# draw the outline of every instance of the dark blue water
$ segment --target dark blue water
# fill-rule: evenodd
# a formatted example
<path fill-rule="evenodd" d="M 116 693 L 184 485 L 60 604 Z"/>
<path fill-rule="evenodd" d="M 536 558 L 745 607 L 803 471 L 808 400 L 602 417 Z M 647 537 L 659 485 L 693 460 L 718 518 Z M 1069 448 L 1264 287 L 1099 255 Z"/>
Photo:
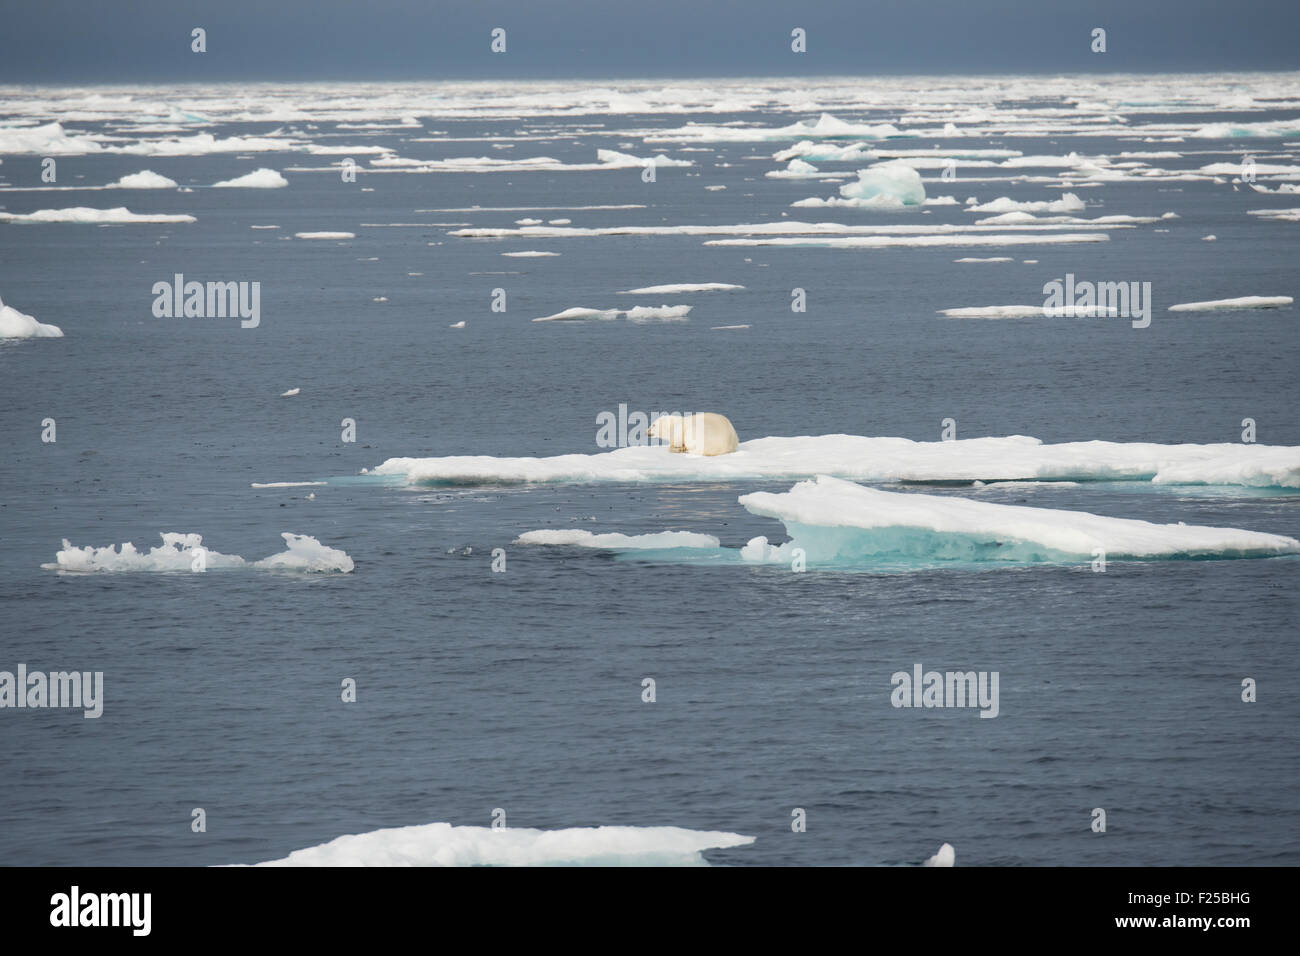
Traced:
<path fill-rule="evenodd" d="M 727 414 L 745 438 L 842 432 L 936 440 L 947 416 L 964 436 L 1027 434 L 1048 441 L 1236 442 L 1248 416 L 1266 444 L 1299 444 L 1296 310 L 1170 315 L 1173 302 L 1297 292 L 1298 226 L 1245 215 L 1274 199 L 1205 182 L 1118 183 L 1079 191 L 1093 214 L 1180 215 L 1087 245 L 861 250 L 706 246 L 695 236 L 472 240 L 449 237 L 449 227 L 374 228 L 361 223 L 451 222 L 505 228 L 521 217 L 570 218 L 580 226 L 877 219 L 856 210 L 789 210 L 788 203 L 835 186 L 763 179 L 777 145 L 725 144 L 644 184 L 638 171 L 364 175 L 350 186 L 305 153 L 173 158 L 65 157 L 59 176 L 103 183 L 145 167 L 196 187 L 264 166 L 287 170 L 288 189 L 0 194 L 8 212 L 79 205 L 194 214 L 192 225 L 0 225 L 0 297 L 67 336 L 0 344 L 0 668 L 103 670 L 107 702 L 98 721 L 68 710 L 0 711 L 0 861 L 31 864 L 209 864 L 265 860 L 348 833 L 435 821 L 486 826 L 499 806 L 514 826 L 669 825 L 756 835 L 754 845 L 709 855 L 731 865 L 917 863 L 947 840 L 968 864 L 1236 864 L 1300 862 L 1300 701 L 1293 692 L 1299 610 L 1296 559 L 1116 562 L 1102 575 L 1084 565 L 879 574 L 659 564 L 590 550 L 512 546 L 520 532 L 549 527 L 644 533 L 673 529 L 717 534 L 728 547 L 782 529 L 736 505 L 737 495 L 791 483 L 423 488 L 366 481 L 257 491 L 250 482 L 343 478 L 394 456 L 592 454 L 601 410 L 713 409 Z M 61 574 L 42 569 L 68 537 L 75 545 L 156 544 L 161 531 L 200 532 L 209 547 L 255 560 L 281 550 L 280 531 L 310 534 L 354 557 L 355 573 Z M 982 492 L 983 499 L 1300 535 L 1300 498 L 1217 489 L 1087 486 Z M 1151 281 L 1157 311 L 1145 331 L 1121 319 L 947 321 L 939 308 L 1041 302 L 1043 283 L 1070 272 L 1085 279 Z M 262 322 L 153 318 L 151 286 L 179 272 L 188 278 L 262 282 Z M 1000 671 L 1000 715 L 890 707 L 891 673 L 925 669 Z M 530 323 L 571 306 L 613 308 L 694 303 L 687 324 Z M 978 144 L 1056 154 L 1162 148 L 1106 139 L 1001 139 Z M 586 163 L 625 135 L 519 144 L 512 152 Z M 412 143 L 390 130 L 363 135 L 416 158 L 488 155 L 485 142 Z M 1041 184 L 926 183 L 932 195 L 1054 199 Z M 627 299 L 617 290 L 671 282 L 739 282 L 743 293 Z M 425 125 L 467 138 L 509 135 L 520 122 L 436 119 Z M 634 127 L 742 119 L 784 126 L 789 115 L 629 117 Z M 447 207 L 629 204 L 636 210 L 419 212 Z M 6 156 L 0 170 L 14 186 L 40 185 L 37 159 Z M 888 222 L 972 222 L 959 206 L 891 216 Z M 1171 169 L 1230 159 L 1236 144 L 1207 141 L 1223 155 L 1158 161 Z M 305 230 L 354 231 L 351 242 L 281 240 Z M 219 134 L 263 134 L 278 124 L 236 124 Z M 562 252 L 557 259 L 502 258 L 524 248 Z M 808 312 L 789 311 L 793 287 L 808 290 Z M 1107 833 L 1090 832 L 1092 808 L 1107 809 Z M 357 703 L 340 703 L 340 680 L 357 681 Z M 43 418 L 57 419 L 57 444 L 40 442 Z M 793 807 L 807 809 L 807 833 L 790 832 Z M 342 418 L 357 420 L 357 443 L 340 442 Z M 1013 264 L 955 264 L 961 256 L 997 256 Z M 192 808 L 206 809 L 208 832 L 190 832 Z M 657 680 L 657 703 L 641 703 L 642 678 Z M 1258 703 L 1240 701 L 1245 677 L 1258 681 Z M 507 289 L 506 313 L 489 311 L 495 287 Z M 496 547 L 507 549 L 507 573 L 489 570 Z"/>

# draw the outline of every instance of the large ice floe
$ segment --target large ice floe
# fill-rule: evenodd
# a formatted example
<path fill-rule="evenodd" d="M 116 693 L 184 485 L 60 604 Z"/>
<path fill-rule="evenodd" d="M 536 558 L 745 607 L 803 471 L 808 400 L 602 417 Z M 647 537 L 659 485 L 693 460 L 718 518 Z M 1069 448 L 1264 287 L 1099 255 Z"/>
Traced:
<path fill-rule="evenodd" d="M 87 207 L 70 207 L 57 209 L 45 209 L 25 214 L 0 212 L 0 222 L 26 223 L 30 224 L 49 223 L 105 224 L 179 223 L 196 222 L 195 217 L 187 214 L 133 213 L 125 207 L 103 209 Z"/>
<path fill-rule="evenodd" d="M 738 502 L 752 514 L 780 520 L 790 540 L 773 546 L 766 536 L 754 537 L 740 549 L 721 547 L 713 536 L 684 532 L 632 535 L 556 529 L 525 532 L 514 542 L 523 545 L 576 546 L 612 551 L 625 558 L 678 562 L 803 566 L 807 568 L 890 571 L 1016 564 L 1078 564 L 1102 556 L 1108 560 L 1144 560 L 1258 558 L 1300 554 L 1300 541 L 1287 536 L 1230 528 L 1166 524 L 1073 511 L 979 501 L 957 496 L 886 491 L 823 475 L 780 493 L 756 492 L 740 496 Z"/>
<path fill-rule="evenodd" d="M 35 318 L 5 304 L 0 299 L 0 339 L 40 337 L 63 337 L 63 332 L 58 326 L 39 322 Z"/>
<path fill-rule="evenodd" d="M 1141 520 L 1107 517 L 1090 513 L 970 500 L 962 497 L 881 491 L 825 475 L 800 483 L 785 493 L 756 492 L 739 497 L 740 504 L 753 514 L 780 519 L 792 540 L 772 547 L 764 536 L 751 540 L 741 551 L 742 559 L 753 562 L 790 564 L 796 549 L 802 549 L 808 565 L 867 565 L 921 560 L 926 563 L 964 562 L 1069 563 L 1090 559 L 1100 551 L 1108 559 L 1144 559 L 1265 557 L 1300 553 L 1300 541 L 1286 536 L 1228 528 L 1156 524 Z"/>
<path fill-rule="evenodd" d="M 286 532 L 280 534 L 287 546 L 286 550 L 252 563 L 237 555 L 226 555 L 203 546 L 202 534 L 162 532 L 163 544 L 141 553 L 130 541 L 117 547 L 74 546 L 65 538 L 54 562 L 41 565 L 44 569 L 71 572 L 157 572 L 210 570 L 244 568 L 322 572 L 351 572 L 355 565 L 344 551 L 325 546 L 314 537 Z"/>
<path fill-rule="evenodd" d="M 757 480 L 811 477 L 822 474 L 870 482 L 963 482 L 1009 480 L 1146 481 L 1158 484 L 1300 488 L 1300 447 L 1253 444 L 1168 444 L 1091 441 L 1047 444 L 1026 435 L 923 442 L 894 437 L 839 435 L 758 438 L 742 442 L 734 453 L 711 457 L 672 453 L 663 445 L 632 446 L 599 453 L 536 457 L 455 456 L 432 458 L 390 458 L 368 473 L 381 476 L 404 476 L 410 483 L 447 484 Z"/>
<path fill-rule="evenodd" d="M 702 853 L 710 849 L 737 847 L 753 844 L 755 837 L 720 831 L 699 831 L 675 827 L 606 826 L 552 830 L 458 826 L 442 822 L 423 825 L 390 828 L 339 837 L 325 844 L 294 851 L 286 857 L 257 864 L 261 866 L 413 866 L 446 867 L 469 866 L 672 866 L 709 865 Z"/>

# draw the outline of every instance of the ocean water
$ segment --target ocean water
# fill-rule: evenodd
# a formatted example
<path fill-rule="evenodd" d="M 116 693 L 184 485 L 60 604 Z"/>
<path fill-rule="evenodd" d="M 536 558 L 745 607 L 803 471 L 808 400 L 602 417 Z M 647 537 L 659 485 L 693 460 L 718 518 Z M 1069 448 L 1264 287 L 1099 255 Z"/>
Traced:
<path fill-rule="evenodd" d="M 1249 153 L 1269 191 L 1300 181 L 1300 75 L 0 90 L 0 212 L 121 207 L 195 222 L 130 224 L 0 222 L 0 298 L 64 337 L 0 340 L 0 669 L 103 671 L 104 716 L 89 720 L 73 709 L 0 711 L 0 861 L 33 865 L 223 864 L 283 857 L 342 835 L 440 821 L 486 827 L 504 809 L 511 827 L 659 826 L 733 832 L 757 838 L 707 858 L 727 865 L 918 864 L 945 841 L 963 865 L 1294 864 L 1300 861 L 1299 557 L 808 569 L 513 543 L 532 529 L 715 534 L 724 547 L 787 539 L 780 522 L 747 512 L 736 498 L 752 491 L 787 491 L 794 480 L 694 480 L 443 484 L 364 474 L 389 459 L 602 453 L 596 416 L 625 405 L 727 414 L 742 439 L 847 433 L 938 442 L 945 418 L 961 437 L 1032 435 L 1044 442 L 1240 443 L 1243 418 L 1255 420 L 1259 444 L 1300 446 L 1296 308 L 1174 313 L 1173 303 L 1296 294 L 1300 224 L 1249 212 L 1300 207 L 1300 196 L 1254 190 L 1238 172 Z M 872 486 L 918 493 L 1300 537 L 1297 488 L 1153 484 L 1146 480 L 974 488 L 968 482 Z M 813 223 L 967 227 L 967 197 L 1046 203 L 1071 192 L 1084 211 L 1036 215 L 1153 219 L 1124 227 L 1043 222 L 990 246 L 706 245 L 747 234 L 454 236 L 567 218 L 575 228 Z M 282 531 L 311 535 L 355 562 L 351 573 L 249 569 L 76 574 L 45 568 L 68 538 L 74 546 L 159 543 L 163 531 L 251 561 L 283 550 Z M 1152 318 L 958 320 L 937 313 L 966 306 L 1042 305 L 1045 282 L 1151 282 Z M 926 207 L 791 207 L 803 198 L 832 196 L 892 150 L 956 158 L 954 180 L 922 167 Z M 1000 673 L 995 720 L 970 710 L 891 707 L 891 674 L 925 668 Z M 152 285 L 185 279 L 261 282 L 260 320 L 154 317 Z M 876 152 L 845 162 L 808 160 L 834 180 L 767 178 L 800 139 Z M 531 322 L 569 308 L 692 305 L 686 321 Z M 193 190 L 84 190 L 148 168 Z M 206 134 L 283 141 L 272 150 L 158 142 Z M 289 184 L 276 190 L 207 188 L 265 166 Z M 693 164 L 604 169 L 596 150 Z M 668 283 L 736 283 L 742 290 L 620 295 Z M 417 164 L 462 158 L 516 162 L 489 172 Z M 346 231 L 348 241 L 294 239 L 295 232 Z M 1049 244 L 1042 237 L 1090 233 L 1103 241 Z M 356 183 L 335 164 L 356 150 Z M 1241 701 L 1242 680 L 1257 681 L 1258 702 Z M 1105 834 L 1091 831 L 1093 808 L 1105 808 Z M 57 421 L 57 442 L 40 440 L 45 418 Z M 356 442 L 341 441 L 341 421 L 356 420 Z M 549 250 L 555 257 L 509 258 L 503 252 Z M 191 831 L 191 810 L 203 808 L 207 830 Z M 792 289 L 804 289 L 806 312 L 792 312 Z"/>

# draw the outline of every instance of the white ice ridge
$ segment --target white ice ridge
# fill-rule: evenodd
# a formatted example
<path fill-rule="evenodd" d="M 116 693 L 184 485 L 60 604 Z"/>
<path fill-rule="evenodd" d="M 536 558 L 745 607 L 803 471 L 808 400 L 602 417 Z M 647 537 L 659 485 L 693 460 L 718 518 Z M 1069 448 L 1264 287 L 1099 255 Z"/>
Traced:
<path fill-rule="evenodd" d="M 279 188 L 288 186 L 288 180 L 275 170 L 263 167 L 242 176 L 212 184 L 214 188 Z"/>
<path fill-rule="evenodd" d="M 941 310 L 937 313 L 950 318 L 981 319 L 995 319 L 1041 317 L 1116 317 L 1119 309 L 1109 306 L 1078 306 L 1074 305 L 1060 306 L 1004 305 L 985 307 L 966 307 Z"/>
<path fill-rule="evenodd" d="M 43 569 L 74 572 L 157 572 L 176 571 L 193 572 L 201 551 L 203 565 L 207 570 L 245 567 L 320 572 L 350 572 L 355 568 L 352 560 L 344 551 L 324 546 L 314 537 L 286 532 L 280 534 L 287 546 L 287 550 L 250 563 L 238 555 L 226 555 L 202 546 L 202 534 L 165 532 L 160 534 L 164 544 L 142 554 L 129 542 L 121 544 L 119 550 L 112 545 L 98 548 L 92 546 L 76 547 L 65 538 L 54 563 L 41 564 Z"/>
<path fill-rule="evenodd" d="M 296 238 L 310 240 L 328 240 L 332 239 L 337 240 L 354 239 L 356 234 L 349 232 L 340 232 L 323 231 L 319 232 L 298 232 L 294 234 Z"/>
<path fill-rule="evenodd" d="M 99 224 L 168 223 L 188 223 L 197 221 L 194 216 L 182 214 L 138 214 L 130 212 L 126 207 L 103 209 L 84 207 L 72 207 L 57 209 L 46 209 L 26 214 L 0 212 L 0 221 L 19 223 L 66 223 Z"/>
<path fill-rule="evenodd" d="M 0 298 L 0 339 L 13 338 L 46 337 L 63 337 L 63 331 L 57 326 L 40 322 L 33 317 L 7 305 Z"/>
<path fill-rule="evenodd" d="M 1081 512 L 979 501 L 958 497 L 881 491 L 822 474 L 783 493 L 758 492 L 740 496 L 739 503 L 753 514 L 781 520 L 792 540 L 776 548 L 763 537 L 752 539 L 740 553 L 745 560 L 766 563 L 789 563 L 795 549 L 802 549 L 809 564 L 854 562 L 901 556 L 961 560 L 1052 561 L 1090 557 L 1100 548 L 1108 558 L 1264 557 L 1300 553 L 1300 541 L 1286 536 L 1237 529 L 1157 523 Z"/>
<path fill-rule="evenodd" d="M 842 249 L 865 249 L 899 247 L 968 247 L 1086 243 L 1107 242 L 1110 237 L 1103 233 L 1051 233 L 1020 234 L 1004 233 L 1002 234 L 970 235 L 942 234 L 905 236 L 893 235 L 837 236 L 717 239 L 703 242 L 708 246 L 771 246 L 818 247 Z"/>
<path fill-rule="evenodd" d="M 689 305 L 663 305 L 658 307 L 636 306 L 627 310 L 612 309 L 603 310 L 581 307 L 573 307 L 554 314 L 533 319 L 532 322 L 567 322 L 597 320 L 607 321 L 616 319 L 621 315 L 636 323 L 643 323 L 655 321 L 674 321 L 685 320 L 693 307 Z"/>
<path fill-rule="evenodd" d="M 624 291 L 617 294 L 632 295 L 676 294 L 697 292 L 743 290 L 745 286 L 725 283 L 678 283 L 642 287 Z"/>
<path fill-rule="evenodd" d="M 667 531 L 654 534 L 630 535 L 619 533 L 596 533 L 579 529 L 547 529 L 527 532 L 520 535 L 514 543 L 541 545 L 565 545 L 610 550 L 655 550 L 679 548 L 716 548 L 720 546 L 719 538 L 709 535 L 689 532 Z"/>
<path fill-rule="evenodd" d="M 525 250 L 526 251 L 510 252 L 501 253 L 502 256 L 509 257 L 520 257 L 524 258 L 543 257 L 552 257 L 559 256 L 559 253 L 547 251 Z"/>
<path fill-rule="evenodd" d="M 1245 296 L 1243 297 L 1176 304 L 1169 307 L 1169 311 L 1210 311 L 1275 308 L 1291 305 L 1294 297 L 1286 296 Z"/>
<path fill-rule="evenodd" d="M 708 865 L 702 851 L 750 845 L 756 838 L 723 831 L 699 831 L 675 827 L 607 826 L 550 830 L 511 827 L 498 829 L 441 823 L 382 829 L 360 834 L 342 836 L 324 844 L 292 852 L 284 858 L 256 864 L 262 866 L 614 866 L 667 866 Z"/>
<path fill-rule="evenodd" d="M 760 438 L 742 442 L 735 453 L 711 457 L 672 453 L 663 445 L 632 446 L 599 453 L 536 457 L 459 456 L 435 458 L 389 458 L 369 473 L 384 476 L 404 476 L 412 483 L 466 484 L 576 482 L 702 481 L 805 478 L 823 474 L 864 481 L 972 481 L 1025 480 L 1150 481 L 1157 484 L 1194 484 L 1300 488 L 1300 447 L 1253 444 L 1166 444 L 1093 441 L 1047 444 L 1028 436 L 991 437 L 928 442 L 892 437 L 838 435 Z"/>

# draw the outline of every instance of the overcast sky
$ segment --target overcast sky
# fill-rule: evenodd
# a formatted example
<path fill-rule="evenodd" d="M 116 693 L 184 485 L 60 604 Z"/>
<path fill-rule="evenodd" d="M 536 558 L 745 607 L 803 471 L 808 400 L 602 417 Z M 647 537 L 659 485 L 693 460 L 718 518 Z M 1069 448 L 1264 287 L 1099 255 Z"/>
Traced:
<path fill-rule="evenodd" d="M 282 79 L 376 79 L 850 74 L 1265 70 L 1300 69 L 1300 0 L 747 0 L 0 0 L 0 82 L 86 83 L 145 80 Z M 506 29 L 507 52 L 494 55 L 488 47 L 493 27 Z M 207 53 L 191 53 L 190 32 L 196 26 L 207 30 Z M 790 32 L 795 26 L 807 30 L 807 53 L 792 53 Z M 1090 52 L 1092 28 L 1106 28 L 1107 53 Z"/>

